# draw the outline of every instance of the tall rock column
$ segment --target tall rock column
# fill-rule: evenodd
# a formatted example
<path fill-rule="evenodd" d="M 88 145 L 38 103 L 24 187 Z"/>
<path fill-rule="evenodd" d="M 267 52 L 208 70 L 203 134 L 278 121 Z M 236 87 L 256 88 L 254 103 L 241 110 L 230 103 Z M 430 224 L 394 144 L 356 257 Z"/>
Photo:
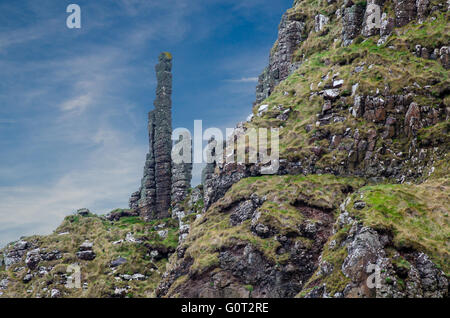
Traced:
<path fill-rule="evenodd" d="M 146 157 L 144 171 L 139 191 L 132 194 L 130 200 L 130 208 L 135 211 L 147 221 L 149 220 L 169 217 L 169 211 L 171 200 L 172 171 L 171 158 L 171 152 L 172 144 L 171 135 L 172 131 L 171 116 L 171 110 L 172 76 L 171 72 L 172 64 L 172 56 L 168 53 L 162 53 L 159 57 L 159 61 L 156 67 L 157 82 L 156 98 L 154 103 L 155 110 L 149 112 L 148 120 L 149 152 Z"/>
<path fill-rule="evenodd" d="M 171 113 L 172 103 L 171 99 L 172 89 L 172 56 L 168 53 L 162 53 L 159 57 L 159 62 L 156 66 L 157 85 L 156 98 L 154 103 L 155 109 L 154 153 L 155 157 L 155 172 L 156 194 L 156 201 L 155 210 L 157 218 L 162 218 L 169 217 L 169 210 L 171 203 L 171 181 L 172 177 L 171 164 L 171 156 L 172 142 L 171 138 L 172 130 L 172 122 Z"/>

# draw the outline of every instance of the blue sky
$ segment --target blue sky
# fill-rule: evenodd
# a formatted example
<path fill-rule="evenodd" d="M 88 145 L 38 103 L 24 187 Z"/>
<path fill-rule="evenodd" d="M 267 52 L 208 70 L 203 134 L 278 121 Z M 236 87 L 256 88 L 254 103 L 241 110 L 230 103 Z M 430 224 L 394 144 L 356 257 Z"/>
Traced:
<path fill-rule="evenodd" d="M 292 0 L 128 0 L 66 1 L 58 0 L 0 0 L 0 145 L 2 152 L 0 159 L 0 246 L 23 235 L 50 233 L 68 214 L 84 206 L 101 215 L 117 207 L 127 207 L 129 195 L 138 188 L 147 149 L 146 114 L 152 109 L 156 85 L 154 67 L 160 51 L 170 51 L 174 57 L 173 127 L 185 127 L 192 130 L 194 120 L 202 118 L 204 127 L 233 127 L 250 113 L 255 94 L 256 78 L 267 64 L 269 51 L 275 41 L 281 16 L 292 4 Z M 81 6 L 82 28 L 77 30 L 66 28 L 66 8 L 71 2 Z M 199 169 L 195 169 L 194 184 L 199 181 Z"/>

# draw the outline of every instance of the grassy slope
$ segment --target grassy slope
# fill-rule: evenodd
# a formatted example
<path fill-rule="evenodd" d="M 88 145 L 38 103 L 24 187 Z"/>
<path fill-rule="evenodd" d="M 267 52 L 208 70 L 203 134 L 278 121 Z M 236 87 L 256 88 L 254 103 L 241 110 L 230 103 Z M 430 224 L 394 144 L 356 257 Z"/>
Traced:
<path fill-rule="evenodd" d="M 302 237 L 298 226 L 307 221 L 300 211 L 294 206 L 297 199 L 302 198 L 308 205 L 329 210 L 336 210 L 345 197 L 346 192 L 363 186 L 367 181 L 356 178 L 339 178 L 329 175 L 310 175 L 308 176 L 270 176 L 249 178 L 241 180 L 230 189 L 224 198 L 220 200 L 210 208 L 202 218 L 193 223 L 189 237 L 182 245 L 187 248 L 185 257 L 192 257 L 194 262 L 190 272 L 198 274 L 208 269 L 218 266 L 218 252 L 223 248 L 241 242 L 251 243 L 257 249 L 270 261 L 276 264 L 285 264 L 289 257 L 289 253 L 277 254 L 277 249 L 282 245 L 272 237 L 264 239 L 255 235 L 251 231 L 251 221 L 248 220 L 237 226 L 231 226 L 228 210 L 235 204 L 244 200 L 248 200 L 252 194 L 257 194 L 260 198 L 265 197 L 267 201 L 258 209 L 261 213 L 260 222 L 276 229 L 280 235 L 288 235 L 296 237 L 306 245 L 311 244 L 308 238 Z"/>
<path fill-rule="evenodd" d="M 25 265 L 22 263 L 7 270 L 0 268 L 0 280 L 8 277 L 11 281 L 10 287 L 3 297 L 34 297 L 38 295 L 49 297 L 49 292 L 53 288 L 59 289 L 65 297 L 107 297 L 113 294 L 115 288 L 131 287 L 128 293 L 128 297 L 151 297 L 165 267 L 166 258 L 153 263 L 148 254 L 151 246 L 162 245 L 169 247 L 175 247 L 178 243 L 178 230 L 174 225 L 173 220 L 164 220 L 147 223 L 136 217 L 123 218 L 118 222 L 111 222 L 94 215 L 87 217 L 75 215 L 66 218 L 58 229 L 52 235 L 27 237 L 23 239 L 47 250 L 47 251 L 58 250 L 62 252 L 63 256 L 60 260 L 48 261 L 41 261 L 38 266 L 53 267 L 49 273 L 41 277 L 37 276 L 30 282 L 26 284 L 21 281 L 26 274 L 27 269 L 15 270 Z M 88 282 L 88 287 L 84 289 L 68 289 L 57 283 L 66 272 L 67 267 L 72 264 L 80 264 L 82 276 L 81 283 Z M 93 261 L 79 261 L 75 255 L 80 245 L 86 240 L 94 243 L 93 249 L 97 256 Z M 147 281 L 130 281 L 116 280 L 115 276 L 122 274 L 132 275 L 137 273 L 148 276 Z M 120 266 L 116 273 L 112 273 L 109 262 L 122 256 L 129 261 L 125 264 Z M 135 238 L 143 240 L 143 244 L 125 242 L 114 246 L 113 242 L 125 239 L 127 232 L 132 232 Z M 162 223 L 167 224 L 168 234 L 166 240 L 161 240 L 158 235 L 155 226 Z M 68 231 L 68 235 L 57 235 Z M 46 287 L 48 291 L 43 291 Z"/>

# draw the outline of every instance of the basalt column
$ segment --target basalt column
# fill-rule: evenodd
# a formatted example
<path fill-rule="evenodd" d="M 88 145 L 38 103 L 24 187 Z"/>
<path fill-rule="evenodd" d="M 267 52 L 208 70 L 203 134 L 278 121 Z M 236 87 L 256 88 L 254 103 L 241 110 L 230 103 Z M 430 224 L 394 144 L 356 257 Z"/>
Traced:
<path fill-rule="evenodd" d="M 133 193 L 130 199 L 130 208 L 138 212 L 145 220 L 149 220 L 169 217 L 169 210 L 171 202 L 172 169 L 171 158 L 171 153 L 172 143 L 171 136 L 172 132 L 171 115 L 171 110 L 172 76 L 171 72 L 172 66 L 172 56 L 168 53 L 162 53 L 159 57 L 159 61 L 156 67 L 157 84 L 156 97 L 154 103 L 155 109 L 149 113 L 149 122 L 148 126 L 149 136 L 149 152 L 146 158 L 144 173 L 139 191 Z"/>
<path fill-rule="evenodd" d="M 191 186 L 192 172 L 193 165 L 192 164 L 192 152 L 184 156 L 184 153 L 181 152 L 177 155 L 182 155 L 185 157 L 190 159 L 189 162 L 179 162 L 173 161 L 172 164 L 172 207 L 174 208 L 185 200 L 188 194 L 188 192 Z M 188 136 L 180 136 L 179 139 L 175 143 L 175 145 L 179 143 L 188 143 L 191 148 L 192 142 Z M 184 138 L 188 138 L 185 141 Z"/>
<path fill-rule="evenodd" d="M 172 177 L 171 164 L 171 156 L 172 142 L 171 138 L 172 132 L 172 122 L 171 113 L 172 103 L 171 99 L 172 89 L 172 56 L 168 53 L 162 53 L 159 57 L 159 62 L 156 66 L 157 84 L 156 99 L 154 103 L 155 107 L 155 122 L 154 143 L 155 163 L 156 201 L 156 214 L 158 218 L 162 218 L 169 217 L 169 210 L 171 202 L 171 181 Z"/>
<path fill-rule="evenodd" d="M 141 215 L 147 220 L 151 219 L 154 217 L 153 213 L 155 209 L 156 192 L 155 175 L 155 167 L 154 144 L 155 113 L 152 110 L 148 115 L 149 146 L 149 152 L 147 155 L 144 170 L 144 175 L 141 183 L 140 200 L 138 201 L 138 205 Z"/>

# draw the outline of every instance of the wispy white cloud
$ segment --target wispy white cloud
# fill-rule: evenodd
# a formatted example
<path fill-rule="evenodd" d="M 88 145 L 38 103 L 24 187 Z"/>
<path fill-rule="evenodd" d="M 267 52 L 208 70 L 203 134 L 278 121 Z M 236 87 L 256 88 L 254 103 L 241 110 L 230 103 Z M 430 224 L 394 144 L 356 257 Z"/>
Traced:
<path fill-rule="evenodd" d="M 61 105 L 61 109 L 64 111 L 75 112 L 79 113 L 84 111 L 92 102 L 92 97 L 89 93 L 84 95 L 77 96 L 74 98 L 70 99 L 66 101 Z"/>
<path fill-rule="evenodd" d="M 0 118 L 0 124 L 13 124 L 17 122 L 17 120 L 9 119 L 4 119 Z"/>
<path fill-rule="evenodd" d="M 108 127 L 100 127 L 92 137 L 91 144 L 96 145 L 94 151 L 85 154 L 85 159 L 52 182 L 46 182 L 42 184 L 17 186 L 0 186 L 0 246 L 13 238 L 14 233 L 4 233 L 1 228 L 21 227 L 24 222 L 31 224 L 40 224 L 38 228 L 34 226 L 30 228 L 30 232 L 22 234 L 46 234 L 51 232 L 61 221 L 63 217 L 82 207 L 87 207 L 98 213 L 105 213 L 117 207 L 124 207 L 123 203 L 127 201 L 130 189 L 137 188 L 142 162 L 145 157 L 145 148 L 138 145 L 130 145 L 129 140 L 133 139 L 127 133 Z"/>
<path fill-rule="evenodd" d="M 242 77 L 244 78 L 236 79 L 226 80 L 227 82 L 240 83 L 257 83 L 258 81 L 258 77 Z"/>

